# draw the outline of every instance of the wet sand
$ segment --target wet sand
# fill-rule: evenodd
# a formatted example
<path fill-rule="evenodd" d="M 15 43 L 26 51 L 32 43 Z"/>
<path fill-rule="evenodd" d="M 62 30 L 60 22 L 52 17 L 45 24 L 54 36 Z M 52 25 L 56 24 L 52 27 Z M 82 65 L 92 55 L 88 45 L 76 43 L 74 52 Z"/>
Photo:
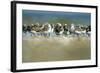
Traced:
<path fill-rule="evenodd" d="M 42 37 L 24 37 L 22 41 L 22 61 L 23 63 L 34 62 L 42 62 L 53 61 L 57 61 L 72 60 L 83 60 L 90 59 L 91 55 L 91 51 L 90 38 L 86 37 L 52 37 L 48 38 Z"/>

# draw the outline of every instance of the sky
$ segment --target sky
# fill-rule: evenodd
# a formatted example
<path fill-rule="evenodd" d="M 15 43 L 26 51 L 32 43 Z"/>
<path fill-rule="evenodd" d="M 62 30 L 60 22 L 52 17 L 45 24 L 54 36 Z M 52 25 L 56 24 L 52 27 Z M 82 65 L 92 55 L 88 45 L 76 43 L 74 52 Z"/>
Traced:
<path fill-rule="evenodd" d="M 86 25 L 90 25 L 91 23 L 91 14 L 89 13 L 75 12 L 67 12 L 53 11 L 46 11 L 32 10 L 23 10 L 22 12 L 23 24 L 27 24 L 28 25 L 33 24 L 37 22 L 38 22 L 42 24 L 46 22 L 52 23 L 56 23 L 59 22 L 63 24 L 66 24 L 64 23 L 69 24 L 73 23 L 77 25 L 77 24 Z"/>

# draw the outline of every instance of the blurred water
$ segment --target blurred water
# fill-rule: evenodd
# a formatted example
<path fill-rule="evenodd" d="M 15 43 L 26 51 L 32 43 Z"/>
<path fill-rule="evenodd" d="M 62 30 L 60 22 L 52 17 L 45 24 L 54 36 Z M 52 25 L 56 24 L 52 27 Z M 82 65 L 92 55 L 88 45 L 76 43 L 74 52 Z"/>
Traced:
<path fill-rule="evenodd" d="M 77 37 L 66 37 L 62 36 L 56 37 L 46 37 L 40 36 L 36 37 L 32 36 L 33 37 L 28 36 L 24 36 L 26 37 L 23 37 L 22 44 L 22 60 L 24 63 L 31 62 L 39 62 L 52 61 L 56 61 L 71 60 L 83 60 L 90 59 L 91 55 L 91 48 L 90 41 L 91 43 L 90 38 L 91 37 L 81 37 L 83 36 Z"/>

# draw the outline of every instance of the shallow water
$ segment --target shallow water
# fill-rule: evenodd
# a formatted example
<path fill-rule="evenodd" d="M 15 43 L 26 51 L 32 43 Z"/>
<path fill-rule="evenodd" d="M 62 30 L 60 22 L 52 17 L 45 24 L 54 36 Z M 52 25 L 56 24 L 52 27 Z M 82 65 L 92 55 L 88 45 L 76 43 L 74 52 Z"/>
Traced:
<path fill-rule="evenodd" d="M 60 36 L 62 37 L 48 37 L 50 38 L 46 37 L 23 37 L 22 44 L 22 62 L 26 63 L 29 62 L 40 62 L 53 61 L 57 61 L 72 60 L 83 60 L 90 59 L 91 55 L 91 51 L 90 38 L 88 37 L 64 37 Z"/>

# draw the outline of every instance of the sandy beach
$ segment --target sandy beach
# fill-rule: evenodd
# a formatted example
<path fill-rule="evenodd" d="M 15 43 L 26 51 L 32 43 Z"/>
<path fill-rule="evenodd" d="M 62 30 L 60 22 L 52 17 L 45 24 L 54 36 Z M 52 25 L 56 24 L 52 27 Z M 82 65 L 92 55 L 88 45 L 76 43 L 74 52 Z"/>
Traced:
<path fill-rule="evenodd" d="M 32 62 L 40 62 L 53 61 L 57 61 L 72 60 L 83 60 L 90 59 L 91 55 L 91 51 L 90 38 L 88 37 L 48 37 L 50 38 L 46 37 L 47 38 L 43 37 L 23 37 L 22 44 L 22 59 L 23 63 Z"/>

